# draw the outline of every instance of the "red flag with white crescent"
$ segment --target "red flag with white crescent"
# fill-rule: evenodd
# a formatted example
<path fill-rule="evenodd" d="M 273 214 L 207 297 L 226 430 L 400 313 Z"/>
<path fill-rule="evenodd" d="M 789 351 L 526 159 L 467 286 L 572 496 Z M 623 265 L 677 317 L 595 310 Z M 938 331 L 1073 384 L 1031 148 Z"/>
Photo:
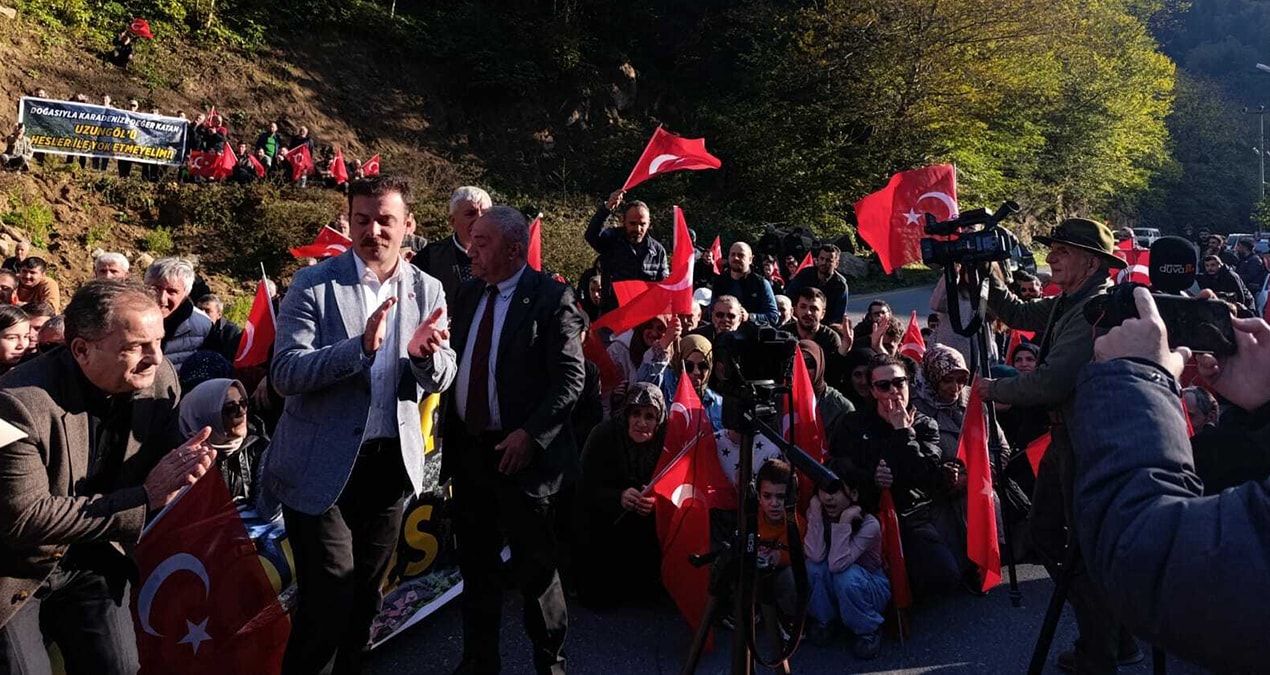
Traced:
<path fill-rule="evenodd" d="M 600 317 L 593 326 L 593 331 L 607 327 L 615 333 L 624 332 L 655 316 L 668 313 L 681 314 L 692 314 L 693 294 L 693 258 L 695 253 L 682 210 L 676 205 L 673 209 L 675 224 L 675 234 L 669 278 L 660 282 L 626 281 L 613 282 L 614 291 L 619 300 L 620 307 Z"/>
<path fill-rule="evenodd" d="M 289 249 L 293 256 L 297 258 L 313 257 L 318 259 L 339 255 L 345 252 L 353 243 L 350 238 L 325 225 L 312 244 Z"/>
<path fill-rule="evenodd" d="M 720 237 L 717 234 L 712 243 L 710 250 L 710 257 L 714 274 L 717 275 L 721 274 L 722 268 L 723 254 L 722 254 Z"/>
<path fill-rule="evenodd" d="M 866 196 L 854 205 L 859 226 L 857 231 L 877 254 L 885 272 L 889 274 L 906 264 L 921 259 L 920 240 L 924 235 L 925 214 L 929 212 L 942 222 L 958 216 L 955 168 L 951 165 L 937 165 L 895 173 L 883 189 Z"/>
<path fill-rule="evenodd" d="M 216 160 L 213 169 L 213 179 L 218 180 L 223 180 L 231 176 L 238 162 L 238 159 L 232 148 L 226 143 L 224 152 L 219 155 Z"/>
<path fill-rule="evenodd" d="M 189 153 L 189 171 L 191 175 L 207 178 L 214 178 L 219 165 L 220 157 L 217 153 L 196 150 Z"/>
<path fill-rule="evenodd" d="M 689 555 L 706 553 L 711 550 L 709 509 L 736 509 L 737 495 L 719 462 L 712 423 L 686 373 L 681 373 L 677 390 L 667 421 L 664 446 L 647 493 L 655 497 L 656 530 L 662 547 L 662 578 L 664 586 L 695 631 L 708 599 L 711 571 L 709 566 L 696 567 L 689 563 Z"/>
<path fill-rule="evenodd" d="M 368 160 L 362 165 L 362 170 L 363 176 L 368 177 L 378 175 L 380 174 L 380 155 L 376 154 Z"/>
<path fill-rule="evenodd" d="M 542 253 L 541 220 L 542 216 L 540 213 L 529 226 L 528 236 L 527 263 L 530 267 L 536 271 L 542 271 Z"/>
<path fill-rule="evenodd" d="M 264 178 L 266 174 L 266 170 L 263 164 L 253 155 L 249 155 L 248 158 L 258 178 Z"/>
<path fill-rule="evenodd" d="M 153 33 L 147 20 L 143 18 L 135 18 L 129 23 L 128 30 L 132 34 L 145 39 L 153 39 Z"/>
<path fill-rule="evenodd" d="M 267 361 L 276 333 L 276 324 L 272 301 L 269 294 L 266 281 L 263 277 L 258 283 L 256 293 L 235 356 L 233 366 L 238 369 L 261 365 Z"/>
<path fill-rule="evenodd" d="M 706 150 L 704 139 L 689 139 L 672 134 L 658 126 L 649 142 L 622 189 L 627 190 L 656 175 L 682 170 L 716 169 L 721 166 L 721 161 Z"/>
<path fill-rule="evenodd" d="M 307 145 L 300 145 L 286 152 L 285 157 L 292 167 L 292 179 L 298 181 L 301 177 L 314 174 L 315 170 L 312 158 Z"/>
<path fill-rule="evenodd" d="M 920 363 L 926 351 L 926 345 L 923 337 L 921 331 L 916 310 L 913 310 L 905 333 L 902 338 L 901 345 L 899 351 L 900 355 L 912 358 Z"/>
<path fill-rule="evenodd" d="M 967 557 L 982 570 L 982 590 L 986 592 L 1001 581 L 1001 566 L 990 458 L 988 450 L 988 436 L 985 409 L 976 382 L 971 381 L 971 396 L 968 402 L 959 441 L 958 457 L 966 467 L 967 477 Z"/>
<path fill-rule="evenodd" d="M 346 165 L 343 158 L 341 149 L 336 147 L 331 168 L 332 177 L 335 181 L 336 185 L 341 185 L 348 182 L 349 177 Z"/>
<path fill-rule="evenodd" d="M 233 504 L 220 471 L 213 465 L 206 474 L 154 518 L 138 542 L 134 555 L 141 583 L 132 587 L 132 611 L 141 675 L 172 672 L 176 663 L 182 673 L 221 675 L 228 673 L 278 674 L 291 627 L 244 524 Z"/>

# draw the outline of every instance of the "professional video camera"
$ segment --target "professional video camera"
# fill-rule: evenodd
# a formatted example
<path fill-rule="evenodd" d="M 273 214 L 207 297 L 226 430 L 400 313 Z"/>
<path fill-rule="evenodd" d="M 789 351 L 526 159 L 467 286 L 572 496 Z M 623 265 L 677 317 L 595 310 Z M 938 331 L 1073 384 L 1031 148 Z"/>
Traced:
<path fill-rule="evenodd" d="M 1229 355 L 1235 353 L 1236 345 L 1229 305 L 1219 300 L 1186 297 L 1181 293 L 1193 285 L 1198 263 L 1198 251 L 1194 244 L 1180 237 L 1168 236 L 1156 240 L 1150 247 L 1148 272 L 1156 305 L 1167 330 L 1170 348 L 1185 346 L 1196 352 L 1209 352 L 1219 355 Z M 1083 315 L 1093 326 L 1110 329 L 1129 318 L 1138 318 L 1138 312 L 1132 292 L 1143 284 L 1127 282 L 1118 285 L 1108 294 L 1094 298 L 1083 307 Z"/>
<path fill-rule="evenodd" d="M 955 220 L 939 222 L 930 214 L 926 214 L 924 231 L 927 236 L 920 241 L 923 263 L 947 266 L 954 264 L 969 264 L 999 262 L 1012 260 L 1017 262 L 1010 267 L 1022 267 L 1035 272 L 1035 262 L 1032 255 L 1009 230 L 999 226 L 1001 221 L 1018 212 L 1019 208 L 1014 201 L 1006 201 L 995 213 L 987 208 L 979 208 L 962 213 Z M 937 239 L 933 237 L 953 237 L 950 239 Z"/>
<path fill-rule="evenodd" d="M 787 639 L 775 630 L 776 616 L 769 616 L 768 627 L 781 647 L 778 658 L 768 661 L 759 656 L 754 618 L 757 583 L 761 572 L 757 557 L 758 499 L 751 485 L 755 440 L 758 435 L 780 450 L 789 462 L 817 486 L 832 492 L 838 490 L 841 482 L 829 469 L 781 436 L 772 426 L 780 414 L 779 397 L 790 393 L 789 381 L 795 358 L 801 358 L 794 336 L 767 326 L 755 336 L 739 332 L 723 333 L 715 343 L 715 362 L 720 365 L 718 390 L 723 396 L 723 427 L 741 433 L 737 485 L 740 494 L 733 531 L 723 548 L 706 554 L 689 556 L 693 565 L 714 564 L 709 599 L 682 673 L 694 673 L 719 607 L 720 598 L 729 597 L 735 601 L 733 612 L 736 628 L 732 648 L 732 673 L 750 674 L 755 663 L 789 672 L 787 661 L 795 653 L 805 622 L 810 587 L 793 511 L 798 492 L 792 474 L 786 516 L 791 530 L 790 553 L 797 594 L 796 615 L 791 618 Z"/>

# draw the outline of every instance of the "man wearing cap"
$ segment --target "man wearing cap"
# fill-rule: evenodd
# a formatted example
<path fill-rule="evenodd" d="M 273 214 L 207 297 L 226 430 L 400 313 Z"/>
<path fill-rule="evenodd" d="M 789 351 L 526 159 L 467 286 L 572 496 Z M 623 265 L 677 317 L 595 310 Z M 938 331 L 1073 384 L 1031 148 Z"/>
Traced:
<path fill-rule="evenodd" d="M 1052 440 L 1038 471 L 1030 519 L 1033 542 L 1050 574 L 1057 582 L 1060 564 L 1067 559 L 1068 525 L 1072 511 L 1072 452 L 1067 423 L 1071 415 L 1078 372 L 1094 357 L 1094 327 L 1083 317 L 1082 306 L 1111 287 L 1109 269 L 1123 269 L 1127 263 L 1114 255 L 1114 235 L 1104 224 L 1081 218 L 1066 219 L 1048 235 L 1034 238 L 1050 248 L 1048 260 L 1052 273 L 1051 281 L 1063 291 L 1059 296 L 1023 301 L 1008 290 L 1005 284 L 993 276 L 987 307 L 1010 328 L 1037 331 L 1043 336 L 1036 370 L 1008 378 L 979 380 L 978 386 L 983 399 L 1018 406 L 1043 406 L 1050 411 Z M 1059 668 L 1082 673 L 1115 672 L 1117 666 L 1142 661 L 1142 652 L 1110 612 L 1103 593 L 1092 584 L 1078 555 L 1075 559 L 1067 598 L 1074 610 L 1079 632 L 1075 650 L 1058 655 Z"/>

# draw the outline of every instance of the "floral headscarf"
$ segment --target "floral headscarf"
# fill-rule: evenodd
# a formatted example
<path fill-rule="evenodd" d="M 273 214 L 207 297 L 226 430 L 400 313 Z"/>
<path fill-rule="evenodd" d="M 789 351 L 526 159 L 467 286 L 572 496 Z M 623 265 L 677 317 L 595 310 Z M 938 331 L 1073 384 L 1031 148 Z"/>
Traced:
<path fill-rule="evenodd" d="M 940 380 L 949 373 L 962 372 L 969 377 L 970 373 L 963 356 L 960 352 L 946 345 L 940 344 L 935 344 L 928 347 L 923 360 L 922 367 L 923 383 L 928 392 L 930 400 L 939 404 L 937 393 Z M 965 404 L 969 389 L 967 386 L 958 400 L 944 405 Z"/>

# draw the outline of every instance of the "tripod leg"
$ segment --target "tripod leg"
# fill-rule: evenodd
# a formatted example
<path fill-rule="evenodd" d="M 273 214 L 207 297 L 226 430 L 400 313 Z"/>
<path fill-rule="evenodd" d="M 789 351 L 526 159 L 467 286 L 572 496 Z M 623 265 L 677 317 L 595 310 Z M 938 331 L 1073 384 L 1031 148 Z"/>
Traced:
<path fill-rule="evenodd" d="M 707 603 L 688 654 L 684 667 L 681 672 L 682 675 L 691 675 L 695 672 L 709 635 L 713 627 L 718 606 L 718 598 L 712 593 L 708 598 Z"/>
<path fill-rule="evenodd" d="M 1051 597 L 1030 663 L 1028 671 L 1029 675 L 1042 675 L 1046 662 L 1068 593 L 1074 568 L 1079 554 L 1074 542 L 1069 541 L 1065 558 L 1055 589 Z"/>
<path fill-rule="evenodd" d="M 1151 649 L 1152 653 L 1153 675 L 1166 675 L 1166 654 L 1162 648 L 1153 645 Z"/>
<path fill-rule="evenodd" d="M 783 640 L 780 627 L 780 617 L 775 607 L 769 604 L 764 604 L 760 607 L 769 637 L 780 654 L 783 644 Z M 787 660 L 781 662 L 776 670 L 783 675 L 790 675 L 790 668 Z"/>

